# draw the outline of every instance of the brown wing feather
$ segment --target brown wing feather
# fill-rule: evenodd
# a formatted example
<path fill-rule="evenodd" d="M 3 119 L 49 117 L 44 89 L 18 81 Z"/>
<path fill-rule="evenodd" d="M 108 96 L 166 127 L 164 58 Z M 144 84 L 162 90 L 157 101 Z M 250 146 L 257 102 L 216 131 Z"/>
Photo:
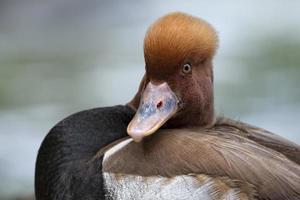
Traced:
<path fill-rule="evenodd" d="M 170 177 L 177 175 L 193 173 L 198 174 L 204 174 L 216 176 L 225 176 L 230 178 L 248 182 L 255 186 L 261 198 L 270 199 L 300 199 L 300 167 L 295 163 L 282 154 L 272 149 L 266 147 L 248 138 L 237 132 L 237 130 L 242 131 L 233 126 L 216 125 L 214 128 L 199 130 L 177 129 L 161 130 L 146 140 L 142 143 L 130 143 L 121 150 L 110 156 L 103 164 L 103 170 L 107 172 L 142 175 L 145 176 L 158 175 Z"/>
<path fill-rule="evenodd" d="M 300 165 L 300 146 L 288 140 L 268 131 L 261 128 L 256 127 L 252 125 L 238 121 L 235 121 L 231 119 L 225 118 L 220 118 L 222 117 L 218 118 L 213 130 L 217 131 L 226 132 L 227 127 L 231 133 L 240 135 L 256 142 L 262 145 L 277 151 L 281 153 L 293 161 Z"/>

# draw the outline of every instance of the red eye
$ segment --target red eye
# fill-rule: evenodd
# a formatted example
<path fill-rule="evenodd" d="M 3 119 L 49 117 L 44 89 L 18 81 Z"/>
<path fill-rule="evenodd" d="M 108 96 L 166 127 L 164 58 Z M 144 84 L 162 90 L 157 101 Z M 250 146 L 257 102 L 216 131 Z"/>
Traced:
<path fill-rule="evenodd" d="M 182 72 L 186 74 L 191 72 L 192 68 L 190 64 L 187 63 L 183 65 Z"/>

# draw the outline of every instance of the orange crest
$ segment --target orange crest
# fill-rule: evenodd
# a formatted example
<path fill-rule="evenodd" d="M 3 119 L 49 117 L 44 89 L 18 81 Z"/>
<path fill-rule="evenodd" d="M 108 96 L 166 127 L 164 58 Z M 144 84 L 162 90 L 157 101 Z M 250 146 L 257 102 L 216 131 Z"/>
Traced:
<path fill-rule="evenodd" d="M 191 55 L 196 55 L 203 59 L 213 57 L 218 45 L 218 40 L 216 32 L 213 27 L 202 19 L 186 14 L 178 12 L 171 13 L 158 19 L 155 23 L 151 25 L 146 34 L 144 42 L 144 52 L 146 65 L 156 66 L 159 65 L 171 65 L 175 62 L 181 61 Z"/>

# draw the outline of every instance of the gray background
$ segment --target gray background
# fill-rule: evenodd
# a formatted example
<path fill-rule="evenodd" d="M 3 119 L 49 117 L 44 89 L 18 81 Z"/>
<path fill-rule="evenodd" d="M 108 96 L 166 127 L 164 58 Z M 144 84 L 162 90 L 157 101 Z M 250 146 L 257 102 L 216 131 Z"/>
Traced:
<path fill-rule="evenodd" d="M 30 199 L 33 191 L 34 164 L 38 148 L 44 136 L 53 125 L 68 115 L 81 110 L 96 107 L 123 104 L 130 100 L 136 91 L 144 70 L 142 45 L 146 28 L 158 17 L 171 11 L 183 11 L 202 17 L 211 23 L 219 31 L 220 45 L 215 61 L 215 89 L 216 109 L 219 114 L 227 116 L 257 125 L 279 134 L 300 144 L 299 128 L 300 110 L 300 36 L 300 1 L 294 0 L 287 1 L 281 0 L 213 1 L 157 1 L 112 1 L 46 0 L 42 1 L 34 0 L 21 1 L 13 0 L 0 1 L 0 180 L 0 199 L 14 199 L 18 196 Z"/>

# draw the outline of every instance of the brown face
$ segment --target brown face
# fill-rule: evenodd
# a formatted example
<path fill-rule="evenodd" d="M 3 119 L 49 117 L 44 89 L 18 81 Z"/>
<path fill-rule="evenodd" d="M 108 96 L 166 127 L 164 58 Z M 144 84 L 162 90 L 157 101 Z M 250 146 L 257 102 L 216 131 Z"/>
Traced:
<path fill-rule="evenodd" d="M 213 114 L 213 77 L 211 65 L 209 61 L 190 61 L 180 65 L 176 68 L 181 70 L 177 70 L 177 74 L 172 76 L 167 82 L 178 98 L 180 103 L 179 108 L 174 116 L 170 119 L 166 125 L 166 127 L 171 128 L 175 128 L 197 126 L 203 126 L 208 124 L 212 120 Z"/>
<path fill-rule="evenodd" d="M 134 118 L 129 125 L 127 130 L 129 135 L 136 141 L 141 141 L 142 138 L 153 133 L 159 128 L 164 125 L 168 128 L 174 128 L 194 126 L 203 126 L 208 124 L 211 122 L 213 115 L 213 84 L 211 66 L 210 62 L 206 61 L 186 61 L 175 66 L 169 69 L 168 73 L 161 73 L 152 71 L 147 67 L 146 79 L 143 88 L 140 92 L 140 100 L 135 103 L 139 102 L 138 110 Z M 158 73 L 159 76 L 154 75 Z"/>
<path fill-rule="evenodd" d="M 213 84 L 212 61 L 214 50 L 204 42 L 205 38 L 198 39 L 199 35 L 194 36 L 191 34 L 198 31 L 212 28 L 202 21 L 180 13 L 176 13 L 167 16 L 159 20 L 147 33 L 144 44 L 146 67 L 146 73 L 136 96 L 129 104 L 137 109 L 137 113 L 128 126 L 127 131 L 130 136 L 138 143 L 142 138 L 153 133 L 163 125 L 168 128 L 175 128 L 195 126 L 205 126 L 209 124 L 213 121 Z M 184 32 L 180 29 L 172 29 L 172 18 L 179 20 L 180 24 L 188 29 L 191 22 L 195 30 L 189 30 L 189 32 Z M 168 41 L 167 38 L 177 38 L 177 40 Z M 212 40 L 210 37 L 215 37 L 215 35 L 209 37 L 204 35 L 208 40 Z M 177 28 L 176 22 L 173 26 Z M 188 24 L 181 24 L 184 22 Z"/>

